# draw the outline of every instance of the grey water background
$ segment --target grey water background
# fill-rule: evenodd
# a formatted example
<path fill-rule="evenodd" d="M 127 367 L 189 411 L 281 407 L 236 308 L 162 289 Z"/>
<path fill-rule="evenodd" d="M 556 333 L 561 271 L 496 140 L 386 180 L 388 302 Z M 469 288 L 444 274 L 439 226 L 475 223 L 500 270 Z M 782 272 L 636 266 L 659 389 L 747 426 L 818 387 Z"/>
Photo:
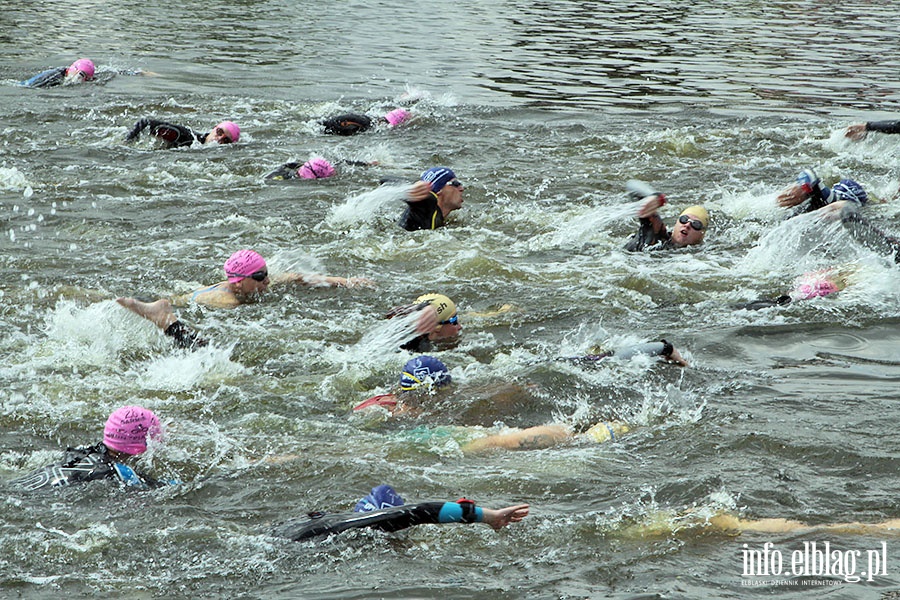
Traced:
<path fill-rule="evenodd" d="M 841 137 L 846 125 L 899 113 L 896 5 L 866 2 L 406 2 L 123 2 L 3 2 L 0 20 L 0 214 L 3 275 L 0 279 L 0 475 L 5 481 L 57 458 L 62 447 L 97 442 L 107 413 L 125 403 L 145 404 L 167 423 L 167 439 L 141 459 L 144 469 L 186 482 L 164 490 L 131 493 L 103 483 L 30 495 L 0 486 L 0 597 L 369 598 L 740 598 L 756 596 L 878 598 L 900 588 L 898 537 L 812 533 L 725 535 L 702 525 L 715 511 L 825 523 L 900 518 L 897 499 L 900 276 L 893 262 L 857 246 L 835 224 L 806 219 L 784 222 L 773 198 L 802 167 L 815 166 L 827 182 L 852 176 L 879 201 L 866 210 L 875 222 L 897 232 L 900 138 L 875 135 L 858 144 Z M 154 327 L 112 302 L 117 295 L 171 296 L 220 280 L 223 259 L 243 246 L 263 252 L 273 270 L 306 270 L 374 278 L 375 290 L 275 290 L 265 302 L 226 312 L 187 306 L 179 314 L 214 342 L 196 353 L 177 351 Z M 390 389 L 409 354 L 395 351 L 378 315 L 431 290 L 456 300 L 464 330 L 460 345 L 438 354 L 452 369 L 455 385 L 422 420 L 387 422 L 350 415 L 354 403 Z M 498 534 L 485 527 L 427 526 L 392 535 L 361 532 L 301 545 L 269 536 L 268 525 L 318 509 L 346 510 L 372 486 L 391 482 L 409 501 L 469 497 L 488 507 L 530 502 L 533 515 Z M 742 550 L 771 542 L 787 555 L 807 541 L 827 541 L 844 551 L 888 547 L 888 573 L 871 582 L 804 585 L 823 578 L 778 578 L 782 585 L 742 586 Z M 714 223 L 702 248 L 628 255 L 620 247 L 636 225 L 624 183 L 644 179 L 669 194 L 668 221 L 685 205 L 703 202 Z M 440 231 L 408 233 L 395 226 L 402 203 L 374 189 L 383 174 L 410 177 L 435 164 L 451 165 L 466 185 L 465 205 Z M 545 450 L 463 456 L 460 441 L 508 426 L 561 422 L 581 426 L 613 417 L 631 422 L 635 431 L 611 446 L 575 442 Z M 243 127 L 239 145 L 166 151 L 121 142 L 132 122 L 150 115 L 204 131 L 226 117 Z M 733 309 L 739 302 L 782 294 L 801 273 L 839 265 L 853 273 L 845 292 L 758 313 Z M 681 349 L 693 366 L 685 370 L 636 359 L 584 370 L 555 358 L 664 337 Z M 382 114 L 399 105 L 411 109 L 416 119 L 406 127 L 339 139 L 321 135 L 317 120 L 343 110 Z M 326 181 L 270 184 L 262 176 L 282 162 L 313 157 L 380 162 L 372 167 L 339 166 L 340 176 Z M 95 84 L 44 90 L 22 90 L 14 82 L 82 55 L 99 68 Z M 509 383 L 519 391 L 494 404 L 489 391 Z M 157 76 L 122 75 L 137 68 Z"/>

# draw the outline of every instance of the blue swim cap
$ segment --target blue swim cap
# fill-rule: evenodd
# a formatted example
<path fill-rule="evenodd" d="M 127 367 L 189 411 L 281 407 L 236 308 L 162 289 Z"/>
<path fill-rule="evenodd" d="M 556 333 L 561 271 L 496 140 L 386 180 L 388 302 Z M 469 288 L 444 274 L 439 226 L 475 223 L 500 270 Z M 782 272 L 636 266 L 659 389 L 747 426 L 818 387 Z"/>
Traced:
<path fill-rule="evenodd" d="M 868 199 L 867 194 L 861 185 L 853 180 L 847 179 L 843 179 L 833 186 L 832 191 L 834 193 L 836 202 L 842 200 L 855 202 L 860 205 L 866 204 Z"/>
<path fill-rule="evenodd" d="M 455 174 L 449 167 L 433 167 L 426 170 L 421 174 L 420 179 L 431 184 L 431 188 L 434 193 L 438 193 L 442 189 L 451 181 L 457 178 Z"/>
<path fill-rule="evenodd" d="M 423 355 L 410 360 L 405 364 L 400 377 L 400 386 L 403 391 L 413 390 L 423 385 L 439 387 L 451 382 L 451 376 L 447 367 L 439 360 L 431 356 Z"/>
<path fill-rule="evenodd" d="M 390 485 L 383 484 L 373 488 L 370 493 L 359 501 L 354 508 L 354 512 L 367 512 L 404 505 L 404 500 Z"/>

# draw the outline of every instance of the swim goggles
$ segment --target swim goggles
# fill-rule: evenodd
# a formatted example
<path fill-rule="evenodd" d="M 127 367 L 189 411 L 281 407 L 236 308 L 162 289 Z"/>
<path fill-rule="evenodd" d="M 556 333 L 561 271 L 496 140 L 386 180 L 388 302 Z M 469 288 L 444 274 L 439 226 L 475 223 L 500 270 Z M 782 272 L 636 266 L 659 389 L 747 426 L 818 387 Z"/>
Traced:
<path fill-rule="evenodd" d="M 267 270 L 261 270 L 249 275 L 238 273 L 225 273 L 231 277 L 237 277 L 250 278 L 258 282 L 263 282 L 268 276 Z"/>
<path fill-rule="evenodd" d="M 678 218 L 678 222 L 682 224 L 690 223 L 692 228 L 698 231 L 703 231 L 704 227 L 703 223 L 697 219 L 691 219 L 686 215 L 680 215 Z"/>
<path fill-rule="evenodd" d="M 439 325 L 449 324 L 454 325 L 458 324 L 458 315 L 455 315 L 444 321 L 439 321 Z"/>

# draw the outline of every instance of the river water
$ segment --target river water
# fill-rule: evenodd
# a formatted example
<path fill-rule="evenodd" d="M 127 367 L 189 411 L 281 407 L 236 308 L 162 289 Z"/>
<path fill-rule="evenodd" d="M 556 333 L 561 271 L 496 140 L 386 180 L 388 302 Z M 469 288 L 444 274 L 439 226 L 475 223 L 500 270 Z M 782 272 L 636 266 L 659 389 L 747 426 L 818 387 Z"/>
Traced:
<path fill-rule="evenodd" d="M 842 138 L 846 125 L 900 113 L 897 43 L 900 16 L 891 3 L 608 1 L 333 2 L 320 5 L 244 1 L 4 2 L 0 27 L 0 214 L 3 275 L 0 279 L 0 476 L 5 481 L 56 459 L 64 446 L 97 442 L 108 412 L 127 403 L 150 407 L 166 422 L 167 438 L 141 459 L 143 469 L 185 483 L 161 490 L 135 493 L 102 483 L 31 494 L 0 486 L 0 597 L 267 598 L 739 598 L 755 596 L 881 598 L 900 588 L 898 535 L 723 533 L 703 524 L 716 511 L 751 518 L 782 517 L 816 524 L 898 518 L 898 417 L 900 274 L 892 261 L 856 245 L 837 225 L 804 218 L 784 222 L 774 196 L 804 167 L 813 166 L 827 182 L 852 176 L 877 200 L 866 211 L 887 230 L 899 231 L 900 138 L 875 134 L 856 144 Z M 169 297 L 219 280 L 226 256 L 248 246 L 267 256 L 271 268 L 370 277 L 377 289 L 275 289 L 264 302 L 228 311 L 186 307 L 178 313 L 213 342 L 195 353 L 178 350 L 151 325 L 115 304 L 116 296 Z M 396 351 L 379 315 L 432 290 L 456 300 L 464 330 L 459 345 L 439 352 L 455 382 L 420 419 L 382 421 L 350 415 L 353 404 L 391 388 L 409 354 Z M 319 509 L 345 511 L 373 486 L 387 481 L 410 501 L 469 497 L 488 507 L 528 501 L 531 517 L 496 534 L 487 527 L 425 526 L 399 534 L 357 532 L 316 543 L 294 543 L 269 536 L 269 525 Z M 636 225 L 625 181 L 642 178 L 668 194 L 667 221 L 688 204 L 703 202 L 713 217 L 703 246 L 674 252 L 625 253 L 621 247 Z M 442 230 L 407 233 L 394 224 L 403 204 L 375 186 L 382 175 L 410 178 L 438 163 L 452 166 L 465 186 L 465 204 Z M 812 541 L 863 557 L 886 541 L 886 566 L 876 577 L 743 577 L 745 552 L 768 547 L 787 556 Z M 601 419 L 623 419 L 634 429 L 615 444 L 570 443 L 543 450 L 463 455 L 460 442 L 505 427 L 558 422 L 584 426 Z M 243 127 L 239 144 L 163 151 L 146 141 L 122 144 L 127 128 L 147 115 L 205 130 L 226 117 Z M 850 272 L 848 289 L 833 296 L 752 313 L 734 305 L 781 294 L 804 272 L 838 265 Z M 671 340 L 692 364 L 687 370 L 635 358 L 584 370 L 556 358 L 660 338 Z M 343 110 L 379 115 L 399 105 L 416 115 L 407 126 L 340 139 L 322 135 L 316 122 Z M 265 183 L 263 174 L 282 163 L 316 155 L 333 160 L 378 161 L 377 167 L 339 166 L 339 176 L 326 181 Z M 15 81 L 86 55 L 99 66 L 95 84 L 40 90 L 20 89 Z M 512 385 L 501 401 L 491 392 Z"/>

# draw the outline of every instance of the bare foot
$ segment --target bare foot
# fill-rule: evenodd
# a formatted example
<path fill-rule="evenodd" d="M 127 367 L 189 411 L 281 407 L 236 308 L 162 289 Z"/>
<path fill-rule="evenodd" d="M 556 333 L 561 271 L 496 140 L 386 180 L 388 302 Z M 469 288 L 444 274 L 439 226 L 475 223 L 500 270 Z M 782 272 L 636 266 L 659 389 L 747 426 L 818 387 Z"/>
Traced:
<path fill-rule="evenodd" d="M 152 322 L 164 331 L 173 323 L 177 320 L 172 308 L 171 303 L 166 299 L 160 299 L 151 303 L 140 301 L 130 297 L 121 297 L 116 300 L 119 304 L 146 319 Z"/>

